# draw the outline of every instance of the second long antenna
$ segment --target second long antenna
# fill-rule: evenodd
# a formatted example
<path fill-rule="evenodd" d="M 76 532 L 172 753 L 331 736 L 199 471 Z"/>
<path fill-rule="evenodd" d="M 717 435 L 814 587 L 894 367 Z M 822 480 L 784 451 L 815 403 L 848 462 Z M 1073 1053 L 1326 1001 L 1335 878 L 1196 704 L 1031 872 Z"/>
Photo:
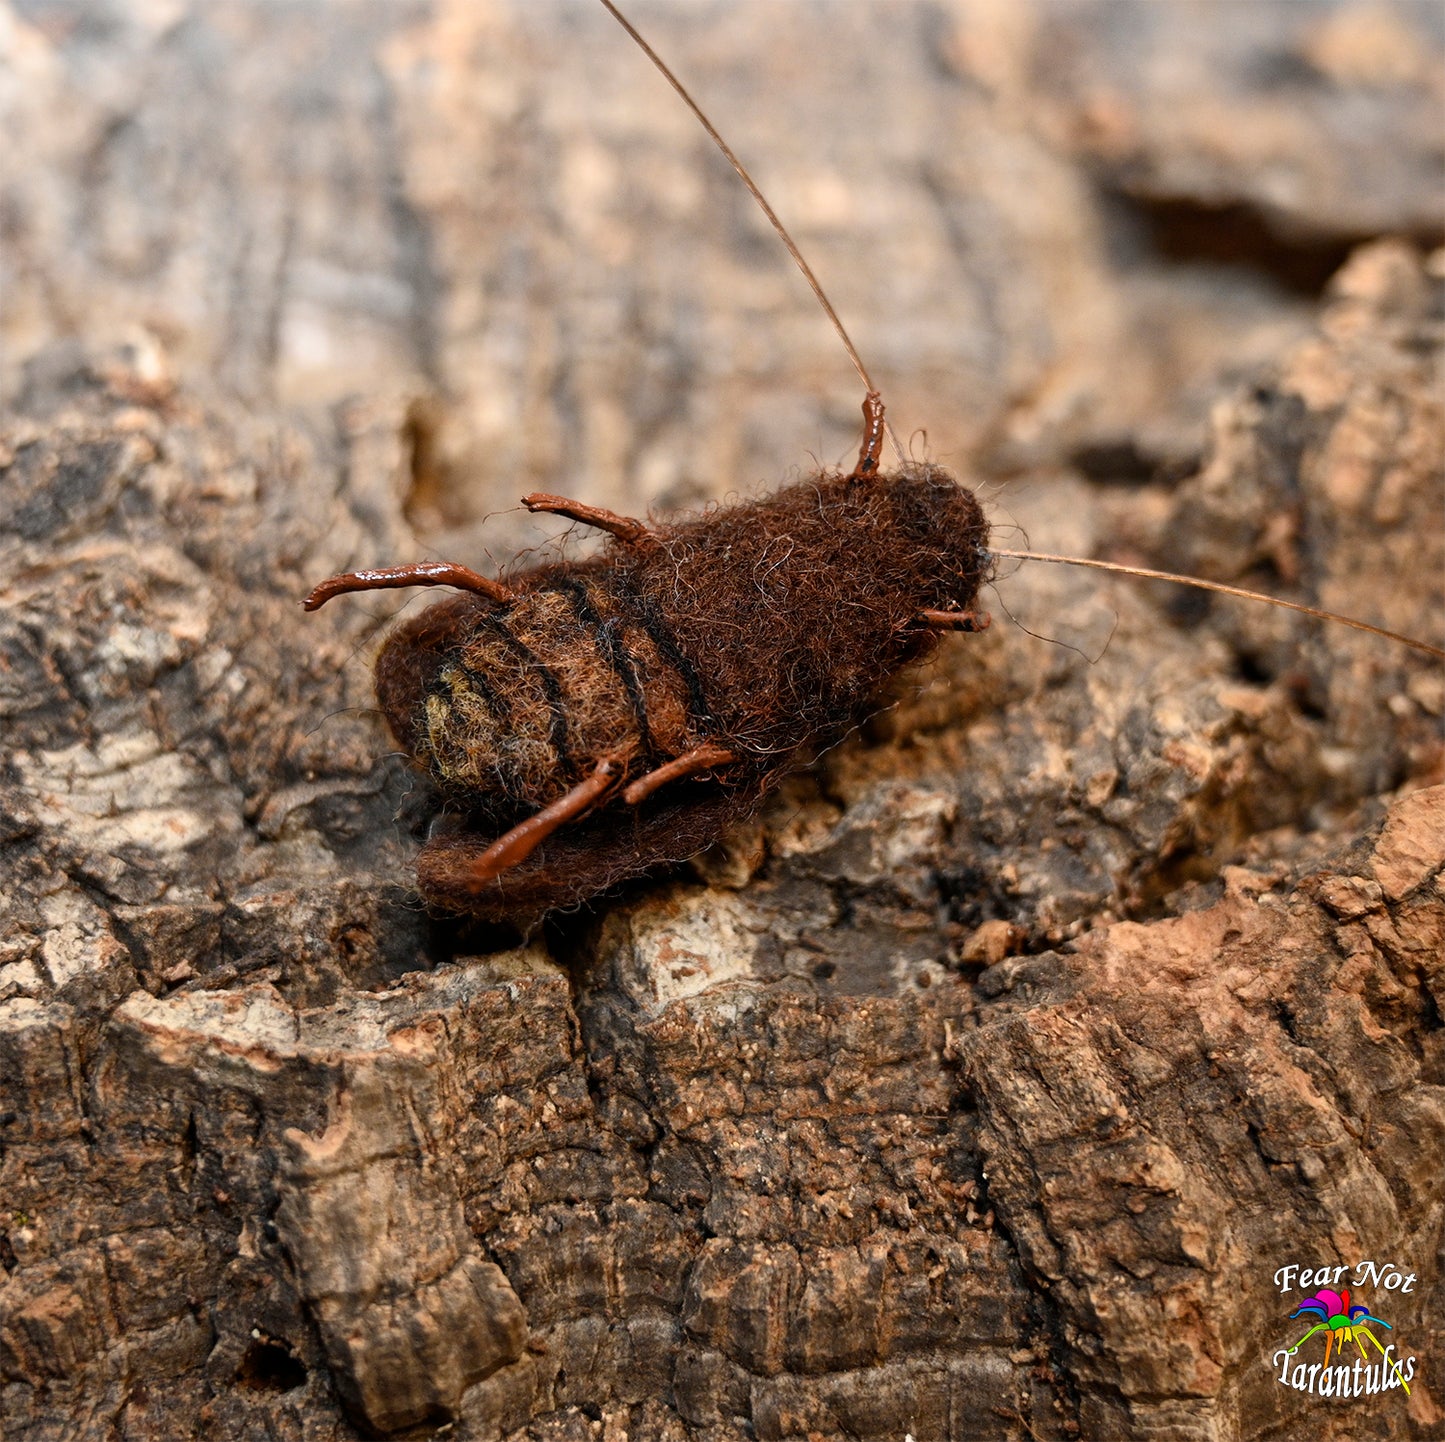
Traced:
<path fill-rule="evenodd" d="M 677 93 L 727 160 L 756 202 L 781 240 L 827 316 L 868 393 L 876 395 L 877 389 L 846 329 L 808 262 L 756 182 L 718 130 L 667 64 L 611 0 L 599 0 L 623 28 Z M 901 463 L 906 458 L 890 428 L 889 435 Z"/>

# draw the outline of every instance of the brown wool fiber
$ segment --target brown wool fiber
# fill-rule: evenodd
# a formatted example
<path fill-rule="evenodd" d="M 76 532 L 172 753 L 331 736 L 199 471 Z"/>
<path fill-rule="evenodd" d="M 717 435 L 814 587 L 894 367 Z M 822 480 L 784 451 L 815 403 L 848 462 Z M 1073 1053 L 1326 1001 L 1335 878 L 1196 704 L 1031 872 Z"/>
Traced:
<path fill-rule="evenodd" d="M 516 599 L 502 604 L 468 592 L 446 599 L 391 633 L 377 662 L 378 702 L 396 738 L 428 774 L 459 826 L 425 846 L 417 870 L 423 897 L 432 905 L 486 917 L 514 919 L 577 903 L 617 882 L 700 850 L 766 796 L 801 748 L 830 744 L 856 724 L 893 673 L 928 654 L 936 642 L 920 611 L 969 611 L 988 575 L 987 525 L 975 498 L 938 467 L 918 467 L 886 476 L 820 475 L 753 502 L 716 507 L 696 517 L 656 526 L 641 540 L 612 539 L 596 560 L 532 568 L 506 577 Z M 701 778 L 672 782 L 634 808 L 616 798 L 552 835 L 525 860 L 476 891 L 467 865 L 506 829 L 564 794 L 606 758 L 621 763 L 632 780 L 704 742 L 722 745 L 740 759 Z"/>

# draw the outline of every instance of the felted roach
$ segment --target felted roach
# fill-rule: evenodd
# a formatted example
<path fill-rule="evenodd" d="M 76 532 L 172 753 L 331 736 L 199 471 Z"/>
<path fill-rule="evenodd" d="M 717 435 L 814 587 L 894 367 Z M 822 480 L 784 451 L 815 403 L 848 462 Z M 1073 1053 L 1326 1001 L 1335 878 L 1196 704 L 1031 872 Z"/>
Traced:
<path fill-rule="evenodd" d="M 939 467 L 903 464 L 891 475 L 878 469 L 885 408 L 855 348 L 808 264 L 745 168 L 672 72 L 610 0 L 601 0 L 687 104 L 758 202 L 818 299 L 866 387 L 864 443 L 852 472 L 823 474 L 759 500 L 656 526 L 553 495 L 527 495 L 522 504 L 598 527 L 610 540 L 595 560 L 539 566 L 497 581 L 449 562 L 341 574 L 317 586 L 304 604 L 311 611 L 345 591 L 444 584 L 461 592 L 393 631 L 376 661 L 376 688 L 381 710 L 399 743 L 430 776 L 454 824 L 425 843 L 418 859 L 418 890 L 432 908 L 525 924 L 704 848 L 758 805 L 805 752 L 833 743 L 866 714 L 889 677 L 928 654 L 942 630 L 982 630 L 989 622 L 975 602 L 998 557 L 1060 562 L 1179 582 L 1328 619 L 1445 657 L 1440 649 L 1357 620 L 1223 584 L 1094 560 L 988 548 L 988 527 L 976 498 Z"/>
<path fill-rule="evenodd" d="M 428 774 L 461 827 L 425 843 L 418 861 L 418 887 L 429 906 L 490 919 L 524 919 L 581 902 L 626 879 L 696 853 L 756 807 L 804 752 L 836 741 L 863 716 L 891 675 L 930 652 L 941 629 L 980 630 L 989 620 L 972 609 L 990 568 L 987 524 L 975 496 L 937 466 L 914 466 L 886 475 L 878 470 L 883 404 L 870 393 L 862 451 L 854 471 L 821 475 L 768 496 L 655 527 L 552 495 L 525 496 L 526 507 L 572 517 L 609 533 L 606 552 L 587 563 L 541 565 L 495 582 L 459 566 L 431 563 L 335 576 L 312 591 L 309 610 L 346 591 L 424 584 L 447 584 L 463 591 L 394 630 L 375 664 L 377 699 L 396 740 Z"/>

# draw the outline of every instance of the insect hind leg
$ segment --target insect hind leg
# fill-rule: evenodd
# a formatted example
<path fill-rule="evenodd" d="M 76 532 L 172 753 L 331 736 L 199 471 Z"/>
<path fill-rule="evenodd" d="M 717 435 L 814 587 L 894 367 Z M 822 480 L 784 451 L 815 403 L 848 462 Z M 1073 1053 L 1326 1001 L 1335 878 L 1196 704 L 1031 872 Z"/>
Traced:
<path fill-rule="evenodd" d="M 459 870 L 465 887 L 474 892 L 527 859 L 541 842 L 564 825 L 583 816 L 602 800 L 620 781 L 623 769 L 618 761 L 603 759 L 590 774 L 560 798 L 512 828 L 473 856 L 461 859 Z"/>
<path fill-rule="evenodd" d="M 482 595 L 499 604 L 514 600 L 514 593 L 502 583 L 483 576 L 467 567 L 447 562 L 421 562 L 402 566 L 345 573 L 334 576 L 316 586 L 302 604 L 307 612 L 315 611 L 335 596 L 360 591 L 418 586 L 448 586 Z"/>

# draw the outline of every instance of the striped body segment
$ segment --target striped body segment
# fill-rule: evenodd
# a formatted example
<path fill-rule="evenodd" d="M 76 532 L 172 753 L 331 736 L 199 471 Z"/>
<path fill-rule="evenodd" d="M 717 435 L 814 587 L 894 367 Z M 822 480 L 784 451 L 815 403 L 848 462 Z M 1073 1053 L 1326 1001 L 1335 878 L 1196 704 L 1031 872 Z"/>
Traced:
<path fill-rule="evenodd" d="M 440 786 L 452 791 L 504 795 L 520 806 L 540 807 L 555 799 L 602 757 L 616 757 L 629 764 L 654 765 L 681 754 L 697 741 L 708 717 L 696 675 L 664 627 L 642 616 L 599 576 L 583 578 L 561 575 L 522 595 L 505 613 L 485 606 L 475 607 L 465 639 L 449 650 L 426 694 L 414 755 Z"/>

